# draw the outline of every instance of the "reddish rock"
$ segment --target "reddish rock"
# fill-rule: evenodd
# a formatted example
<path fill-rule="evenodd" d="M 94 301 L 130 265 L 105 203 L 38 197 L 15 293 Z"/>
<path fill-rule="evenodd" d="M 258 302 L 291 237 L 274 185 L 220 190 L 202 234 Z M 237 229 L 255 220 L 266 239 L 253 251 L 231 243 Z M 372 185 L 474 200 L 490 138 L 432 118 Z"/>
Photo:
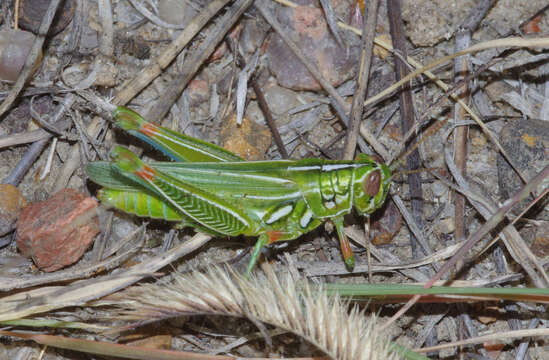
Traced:
<path fill-rule="evenodd" d="M 15 224 L 22 208 L 28 204 L 18 188 L 12 185 L 6 184 L 0 184 L 0 237 L 10 232 L 15 228 Z"/>
<path fill-rule="evenodd" d="M 187 87 L 187 94 L 190 102 L 192 106 L 193 105 L 199 104 L 207 100 L 210 96 L 209 86 L 206 81 L 196 79 L 191 81 Z"/>
<path fill-rule="evenodd" d="M 297 35 L 296 44 L 332 85 L 336 87 L 353 76 L 358 60 L 360 46 L 350 45 L 348 50 L 340 47 L 329 30 L 324 18 L 324 14 L 320 8 L 308 6 L 298 6 L 298 7 L 281 9 L 278 18 L 282 25 L 289 28 L 288 33 L 295 32 Z M 274 35 L 268 46 L 267 52 L 270 70 L 276 77 L 280 85 L 295 90 L 320 90 L 321 86 L 312 76 L 303 64 L 285 44 L 278 35 Z"/>
<path fill-rule="evenodd" d="M 373 214 L 371 220 L 371 233 L 372 243 L 375 245 L 389 244 L 400 229 L 402 222 L 402 216 L 392 201 L 387 201 L 384 206 Z"/>
<path fill-rule="evenodd" d="M 215 62 L 221 59 L 227 52 L 228 48 L 225 42 L 223 42 L 216 48 L 212 54 L 208 59 L 207 62 Z"/>
<path fill-rule="evenodd" d="M 19 218 L 17 229 L 17 245 L 21 253 L 28 257 L 32 257 L 37 267 L 45 271 L 52 272 L 79 260 L 94 238 L 100 232 L 97 215 L 95 209 L 98 205 L 95 200 L 73 189 L 62 189 L 46 201 L 33 204 L 24 208 Z"/>
<path fill-rule="evenodd" d="M 210 56 L 207 61 L 208 62 L 214 62 L 219 60 L 226 54 L 229 49 L 225 41 L 224 41 L 220 44 L 219 44 L 212 54 Z M 237 24 L 229 33 L 229 38 L 233 40 L 233 41 L 239 37 L 241 30 L 241 26 Z"/>

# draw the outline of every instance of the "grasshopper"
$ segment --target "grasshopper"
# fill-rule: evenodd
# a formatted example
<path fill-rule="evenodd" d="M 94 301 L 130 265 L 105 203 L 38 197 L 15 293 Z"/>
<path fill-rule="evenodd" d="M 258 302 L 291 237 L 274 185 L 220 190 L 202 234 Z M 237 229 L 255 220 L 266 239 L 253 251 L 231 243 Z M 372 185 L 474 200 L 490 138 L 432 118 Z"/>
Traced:
<path fill-rule="evenodd" d="M 116 126 L 152 145 L 174 161 L 145 163 L 129 150 L 118 145 L 110 152 L 111 162 L 101 161 L 90 163 L 86 168 L 90 179 L 103 187 L 97 195 L 101 201 L 118 209 L 139 216 L 179 222 L 181 227 L 190 226 L 199 231 L 218 236 L 259 236 L 246 271 L 250 273 L 258 259 L 263 246 L 279 241 L 292 240 L 314 229 L 328 219 L 334 223 L 338 235 L 344 260 L 349 269 L 354 268 L 354 256 L 343 230 L 343 216 L 351 212 L 353 208 L 361 215 L 369 215 L 384 203 L 390 186 L 391 174 L 390 168 L 374 156 L 361 154 L 354 161 L 326 160 L 311 158 L 298 160 L 245 161 L 238 156 L 216 145 L 175 132 L 148 122 L 137 113 L 125 107 L 120 107 L 113 113 Z"/>

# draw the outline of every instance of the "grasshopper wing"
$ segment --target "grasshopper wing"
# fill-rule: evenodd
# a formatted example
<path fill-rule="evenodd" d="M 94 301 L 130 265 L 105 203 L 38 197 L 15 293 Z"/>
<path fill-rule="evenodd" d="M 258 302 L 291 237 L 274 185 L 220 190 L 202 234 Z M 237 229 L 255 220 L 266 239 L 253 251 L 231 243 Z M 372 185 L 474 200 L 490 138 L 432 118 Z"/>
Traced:
<path fill-rule="evenodd" d="M 88 177 L 94 182 L 99 185 L 105 188 L 128 191 L 139 191 L 139 189 L 136 189 L 135 185 L 130 182 L 125 178 L 112 169 L 111 162 L 103 161 L 96 161 L 88 164 L 86 168 L 86 172 Z"/>
<path fill-rule="evenodd" d="M 202 190 L 197 187 L 184 182 L 168 174 L 156 170 L 145 164 L 130 151 L 122 147 L 116 147 L 111 154 L 114 161 L 112 168 L 120 175 L 142 186 L 168 202 L 179 211 L 194 221 L 215 232 L 233 236 L 248 233 L 251 227 L 252 221 L 242 212 L 229 203 L 215 195 Z"/>

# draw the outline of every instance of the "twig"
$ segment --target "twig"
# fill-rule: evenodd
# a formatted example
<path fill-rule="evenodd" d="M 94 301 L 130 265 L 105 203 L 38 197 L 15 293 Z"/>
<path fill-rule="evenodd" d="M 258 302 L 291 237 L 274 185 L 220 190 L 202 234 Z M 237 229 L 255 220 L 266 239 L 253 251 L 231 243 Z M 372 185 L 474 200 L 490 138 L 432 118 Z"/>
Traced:
<path fill-rule="evenodd" d="M 301 61 L 315 79 L 330 96 L 333 102 L 332 104 L 340 117 L 347 126 L 349 122 L 345 113 L 349 111 L 349 106 L 345 101 L 338 93 L 336 89 L 330 84 L 320 72 L 315 64 L 312 64 L 299 47 L 293 42 L 284 29 L 270 12 L 267 8 L 266 4 L 264 0 L 257 0 L 254 5 L 259 11 L 264 18 L 275 30 L 284 42 Z M 372 134 L 367 134 L 365 138 L 375 151 L 385 159 L 388 159 L 389 155 L 381 143 L 378 142 Z M 361 134 L 369 133 L 367 129 L 361 128 Z"/>
<path fill-rule="evenodd" d="M 527 337 L 532 337 L 549 336 L 549 329 L 545 328 L 539 328 L 537 329 L 533 329 L 513 331 L 499 331 L 496 333 L 491 334 L 477 337 L 455 342 L 443 344 L 431 347 L 427 347 L 419 349 L 415 349 L 413 350 L 421 353 L 426 352 L 435 351 L 470 344 L 481 344 L 495 341 L 500 342 L 505 339 L 511 339 Z"/>
<path fill-rule="evenodd" d="M 47 10 L 43 18 L 36 37 L 34 41 L 31 49 L 27 57 L 23 68 L 16 82 L 13 86 L 10 93 L 0 105 L 0 117 L 9 109 L 23 88 L 28 79 L 31 75 L 42 48 L 46 35 L 47 34 L 61 0 L 51 0 Z"/>
<path fill-rule="evenodd" d="M 509 225 L 504 228 L 502 232 L 502 239 L 509 253 L 517 263 L 521 265 L 526 272 L 530 277 L 535 286 L 540 288 L 545 287 L 549 284 L 549 279 L 543 267 L 521 237 L 515 227 Z M 497 205 L 489 199 L 485 199 L 480 201 L 467 194 L 469 201 L 481 215 L 485 220 L 489 220 L 498 209 Z M 446 163 L 454 178 L 461 188 L 469 189 L 470 187 L 461 175 L 452 161 L 452 157 L 448 149 L 445 149 L 445 155 Z M 527 260 L 530 260 L 542 275 L 545 280 L 540 277 L 529 264 Z"/>
<path fill-rule="evenodd" d="M 142 3 L 135 0 L 128 0 L 135 9 L 142 15 L 147 19 L 160 27 L 171 29 L 182 29 L 186 27 L 186 24 L 174 24 L 166 22 L 161 19 L 153 13 L 146 8 Z"/>
<path fill-rule="evenodd" d="M 18 28 L 19 9 L 20 4 L 20 0 L 15 0 L 14 5 L 14 29 L 17 30 Z"/>
<path fill-rule="evenodd" d="M 445 263 L 443 267 L 424 285 L 425 288 L 429 288 L 446 273 L 449 269 L 455 265 L 457 261 L 463 257 L 475 244 L 493 229 L 504 219 L 506 215 L 515 205 L 528 197 L 538 186 L 549 178 L 549 165 L 547 165 L 541 172 L 532 179 L 518 192 L 504 203 L 492 217 L 486 222 L 472 235 L 469 238 L 449 261 Z M 546 194 L 549 189 L 545 189 Z"/>
<path fill-rule="evenodd" d="M 137 76 L 123 85 L 121 90 L 114 96 L 113 103 L 117 105 L 122 105 L 126 104 L 157 77 L 161 74 L 163 69 L 167 67 L 183 49 L 196 35 L 212 17 L 216 15 L 230 0 L 214 0 L 209 3 L 185 28 L 178 37 L 178 38 L 169 45 L 158 58 L 151 60 L 151 64 L 146 68 L 141 70 Z"/>
<path fill-rule="evenodd" d="M 140 249 L 133 247 L 128 250 L 118 255 L 100 262 L 91 264 L 83 264 L 83 267 L 76 268 L 71 268 L 50 273 L 42 274 L 34 274 L 26 276 L 21 276 L 16 278 L 7 276 L 5 277 L 0 277 L 0 291 L 7 292 L 16 289 L 24 289 L 48 284 L 64 282 L 71 280 L 90 277 L 100 272 L 105 272 L 116 268 Z M 130 236 L 136 235 L 131 232 Z"/>
<path fill-rule="evenodd" d="M 516 353 L 515 360 L 523 360 L 525 357 L 527 353 L 528 348 L 530 341 L 530 339 L 524 339 L 520 344 L 517 349 Z M 538 318 L 533 318 L 528 325 L 528 329 L 535 329 L 538 325 L 540 321 Z"/>
<path fill-rule="evenodd" d="M 48 174 L 50 172 L 53 159 L 55 153 L 55 149 L 57 144 L 58 138 L 54 136 L 51 146 L 50 152 L 48 155 L 47 159 L 46 164 L 43 169 L 42 173 L 40 176 L 39 180 L 44 180 Z"/>
<path fill-rule="evenodd" d="M 58 191 L 67 186 L 68 183 L 73 173 L 78 167 L 82 165 L 80 157 L 80 146 L 77 142 L 73 147 L 70 152 L 68 157 L 63 167 L 60 171 L 58 175 L 57 179 L 53 187 L 53 191 Z M 98 136 L 101 131 L 104 124 L 99 121 L 92 121 L 89 125 L 87 129 L 87 133 L 90 134 L 92 141 Z"/>
<path fill-rule="evenodd" d="M 487 12 L 493 4 L 494 0 L 478 1 L 473 11 L 466 17 L 466 21 L 456 35 L 455 48 L 455 53 L 470 47 L 472 34 L 477 28 Z M 466 172 L 467 152 L 468 126 L 466 125 L 455 128 L 454 135 L 454 159 L 458 170 L 464 177 Z M 465 208 L 465 197 L 459 193 L 454 193 L 454 220 L 455 224 L 454 241 L 458 243 L 466 239 Z M 465 55 L 454 59 L 454 70 L 455 82 L 463 81 L 470 71 L 469 67 L 470 55 Z M 463 323 L 467 326 L 470 337 L 474 337 L 478 336 L 476 329 L 472 326 L 470 317 L 467 313 L 463 304 L 458 304 L 457 307 L 460 314 L 459 316 Z M 458 123 L 464 120 L 467 114 L 464 108 L 458 103 L 454 103 L 454 123 Z M 469 85 L 467 81 L 456 94 L 467 103 L 470 96 Z M 463 266 L 463 258 L 456 263 L 456 270 Z M 486 356 L 486 350 L 481 348 L 481 353 Z"/>
<path fill-rule="evenodd" d="M 358 84 L 356 92 L 353 98 L 351 109 L 350 121 L 348 125 L 346 142 L 345 144 L 344 159 L 349 160 L 353 160 L 361 121 L 364 108 L 364 101 L 367 92 L 371 65 L 372 61 L 374 41 L 377 22 L 378 9 L 380 0 L 373 0 L 368 3 L 367 20 L 364 25 L 363 32 L 363 39 L 361 53 L 361 57 L 358 74 Z"/>
<path fill-rule="evenodd" d="M 335 12 L 333 9 L 331 0 L 320 0 L 321 5 L 324 12 L 327 23 L 329 28 L 337 42 L 339 46 L 343 49 L 346 47 L 339 32 L 336 19 Z M 372 8 L 378 6 L 376 5 L 372 5 Z"/>
<path fill-rule="evenodd" d="M 164 117 L 171 107 L 179 97 L 189 82 L 194 76 L 205 60 L 208 58 L 225 35 L 239 19 L 242 14 L 252 5 L 253 0 L 240 0 L 235 2 L 211 32 L 209 36 L 202 42 L 196 51 L 186 62 L 181 72 L 170 84 L 165 91 L 165 93 L 155 106 L 150 109 L 144 117 L 152 121 L 159 121 Z"/>
<path fill-rule="evenodd" d="M 47 144 L 49 140 L 53 135 L 49 133 L 47 136 L 31 145 L 25 154 L 12 171 L 8 177 L 4 179 L 4 183 L 16 186 L 20 183 L 28 170 L 40 154 Z M 52 118 L 52 123 L 58 124 L 61 117 L 66 109 L 70 107 L 75 99 L 75 95 L 69 94 L 60 105 L 59 104 L 53 117 Z M 67 122 L 65 126 L 68 127 L 70 123 Z"/>
<path fill-rule="evenodd" d="M 406 45 L 403 22 L 401 16 L 400 0 L 388 0 L 388 15 L 389 19 L 391 36 L 393 40 L 394 48 L 402 54 L 403 58 L 407 58 Z M 401 126 L 403 135 L 414 126 L 414 107 L 409 84 L 404 84 L 399 95 Z M 411 199 L 412 213 L 418 225 L 422 228 L 423 224 L 422 218 L 423 214 L 423 206 L 421 180 L 421 175 L 417 173 L 413 173 L 408 176 L 409 190 Z M 406 169 L 413 170 L 420 168 L 421 161 L 418 149 L 416 149 L 406 157 Z M 395 57 L 395 70 L 396 82 L 407 76 L 409 72 L 406 63 Z M 411 234 L 410 241 L 414 258 L 421 256 L 418 250 L 416 237 Z M 414 142 L 413 140 L 408 143 L 409 146 L 413 146 Z"/>
<path fill-rule="evenodd" d="M 268 126 L 271 132 L 276 145 L 279 152 L 282 158 L 287 159 L 289 158 L 288 152 L 287 152 L 277 127 L 267 103 L 263 92 L 257 81 L 257 77 L 253 76 L 249 81 L 252 86 L 256 95 L 258 104 L 264 116 Z M 246 67 L 246 63 L 244 58 L 230 39 L 229 37 L 226 37 L 225 40 L 227 44 L 236 56 L 240 67 L 242 68 Z"/>
<path fill-rule="evenodd" d="M 398 208 L 406 222 L 411 231 L 411 235 L 409 236 L 414 236 L 415 240 L 421 247 L 421 248 L 426 255 L 430 255 L 432 252 L 429 245 L 427 240 L 424 236 L 420 225 L 415 217 L 408 211 L 403 202 L 401 198 L 396 193 L 392 192 L 391 193 L 392 198 L 395 204 Z M 418 258 L 417 256 L 413 258 Z"/>
<path fill-rule="evenodd" d="M 29 143 L 38 141 L 51 136 L 52 134 L 42 129 L 38 129 L 36 130 L 30 131 L 8 135 L 0 137 L 0 149 L 3 148 L 12 146 L 17 145 Z"/>
<path fill-rule="evenodd" d="M 259 47 L 252 56 L 249 63 L 241 67 L 241 71 L 239 72 L 238 77 L 236 93 L 236 123 L 239 127 L 242 123 L 242 119 L 244 114 L 248 89 L 248 81 L 249 79 L 257 68 L 258 67 L 259 57 L 261 50 Z M 215 111 L 210 111 L 211 117 L 215 116 Z M 217 104 L 220 102 L 218 100 Z"/>
<path fill-rule="evenodd" d="M 83 0 L 76 0 L 76 10 L 72 21 L 70 34 L 67 43 L 62 46 L 60 50 L 62 56 L 60 60 L 60 65 L 58 69 L 58 76 L 62 73 L 65 68 L 69 65 L 78 46 L 82 34 L 82 30 L 84 26 L 84 22 L 88 15 L 85 9 L 86 7 Z"/>
<path fill-rule="evenodd" d="M 424 288 L 429 288 L 456 264 L 458 260 L 463 258 L 468 251 L 480 240 L 492 230 L 504 219 L 506 215 L 515 205 L 528 197 L 530 193 L 534 191 L 538 185 L 549 178 L 549 164 L 542 171 L 527 183 L 522 189 L 509 199 L 476 231 L 468 239 L 460 248 L 424 286 Z M 400 317 L 420 299 L 421 295 L 415 295 L 396 313 L 392 316 L 390 320 L 381 327 L 381 330 L 385 329 Z M 547 188 L 545 192 L 549 191 Z"/>
<path fill-rule="evenodd" d="M 73 283 L 69 285 L 59 288 L 50 289 L 50 292 L 40 295 L 18 302 L 14 302 L 10 304 L 2 304 L 0 311 L 0 320 L 16 319 L 27 316 L 34 313 L 47 311 L 70 306 L 80 305 L 90 300 L 97 299 L 117 291 L 131 285 L 144 278 L 150 276 L 163 267 L 192 252 L 203 245 L 211 239 L 211 236 L 198 233 L 192 238 L 175 248 L 167 252 L 152 258 L 146 260 L 122 272 L 89 279 Z"/>
<path fill-rule="evenodd" d="M 253 88 L 257 98 L 258 104 L 264 115 L 268 126 L 271 131 L 274 140 L 278 150 L 282 158 L 287 159 L 290 157 L 285 147 L 279 132 L 276 124 L 268 107 L 264 94 L 261 89 L 255 76 L 251 80 L 252 89 Z"/>
<path fill-rule="evenodd" d="M 472 33 L 476 30 L 495 1 L 496 0 L 485 0 L 478 2 L 474 9 L 470 12 L 465 21 L 459 28 L 463 29 L 456 34 L 456 39 L 455 52 L 462 51 L 470 46 Z M 454 136 L 454 160 L 458 169 L 463 176 L 465 176 L 467 153 L 468 126 L 460 126 L 455 129 Z M 455 242 L 461 242 L 466 238 L 465 227 L 465 197 L 457 192 L 454 199 L 455 213 Z M 454 59 L 454 66 L 455 82 L 463 82 L 469 73 L 469 65 L 470 55 L 465 55 Z M 465 110 L 459 103 L 454 103 L 454 123 L 458 123 L 464 120 L 467 114 Z M 468 82 L 465 82 L 456 95 L 466 102 L 470 95 L 469 91 Z"/>
<path fill-rule="evenodd" d="M 89 143 L 100 156 L 102 155 L 98 148 L 97 144 L 84 129 L 79 112 L 75 111 L 72 115 L 72 119 L 78 134 L 80 142 L 82 146 L 87 159 L 89 160 L 93 160 L 88 148 L 87 143 Z"/>
<path fill-rule="evenodd" d="M 45 129 L 63 138 L 66 138 L 74 141 L 76 139 L 68 133 L 61 129 L 57 128 L 55 124 L 50 123 L 44 119 L 42 117 L 34 108 L 33 104 L 35 96 L 34 95 L 31 99 L 29 107 L 31 116 Z"/>
<path fill-rule="evenodd" d="M 112 227 L 114 215 L 114 212 L 110 211 L 108 214 L 107 218 L 105 222 L 104 230 L 102 232 L 101 236 L 94 242 L 91 257 L 91 263 L 95 263 L 99 261 L 103 258 L 104 251 L 109 238 L 110 238 L 112 231 Z M 141 233 L 142 235 L 144 232 L 144 227 Z"/>
<path fill-rule="evenodd" d="M 98 0 L 98 9 L 99 17 L 101 21 L 101 29 L 99 45 L 99 50 L 101 54 L 108 58 L 112 57 L 114 50 L 114 39 L 113 20 L 111 2 L 110 0 Z"/>
<path fill-rule="evenodd" d="M 479 26 L 481 22 L 492 7 L 495 4 L 496 0 L 483 0 L 477 2 L 476 6 L 471 10 L 465 20 L 459 27 L 460 28 L 467 32 L 473 33 Z M 456 50 L 461 50 L 460 48 Z"/>
<path fill-rule="evenodd" d="M 32 144 L 27 151 L 8 176 L 2 182 L 6 184 L 10 184 L 16 186 L 20 183 L 28 170 L 36 160 L 46 146 L 52 136 L 51 134 L 50 136 L 44 139 L 38 141 Z"/>
<path fill-rule="evenodd" d="M 71 91 L 57 86 L 47 86 L 45 87 L 27 87 L 19 94 L 23 97 L 38 95 L 43 95 L 45 94 L 52 95 L 69 92 Z M 0 100 L 5 98 L 9 95 L 10 91 L 0 91 Z"/>
<path fill-rule="evenodd" d="M 153 60 L 151 65 L 142 71 L 134 78 L 125 84 L 112 100 L 112 104 L 108 104 L 97 100 L 97 104 L 106 106 L 107 108 L 100 106 L 100 109 L 112 112 L 110 108 L 126 104 L 157 77 L 175 58 L 199 31 L 229 0 L 218 0 L 212 2 L 197 16 L 193 20 L 180 35 L 157 59 Z M 54 188 L 59 189 L 63 187 L 79 164 L 79 147 L 76 143 L 70 151 L 69 157 L 62 170 L 63 177 L 60 177 Z M 102 119 L 96 116 L 88 126 L 87 133 L 94 134 L 100 126 Z M 78 92 L 82 96 L 93 96 L 93 94 L 82 92 Z M 108 119 L 111 118 L 111 114 L 107 114 L 104 118 Z"/>

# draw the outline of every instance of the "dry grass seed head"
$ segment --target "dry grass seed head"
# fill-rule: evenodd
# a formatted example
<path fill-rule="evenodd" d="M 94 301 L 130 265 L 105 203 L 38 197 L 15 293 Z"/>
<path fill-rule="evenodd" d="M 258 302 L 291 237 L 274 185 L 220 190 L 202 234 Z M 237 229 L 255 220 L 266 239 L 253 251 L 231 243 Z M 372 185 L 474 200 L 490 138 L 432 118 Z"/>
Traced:
<path fill-rule="evenodd" d="M 387 340 L 374 330 L 374 320 L 372 316 L 367 316 L 355 306 L 349 311 L 349 304 L 336 297 L 329 297 L 323 292 L 296 281 L 289 275 L 276 276 L 272 271 L 267 269 L 267 275 L 260 273 L 247 279 L 226 268 L 214 267 L 205 273 L 196 272 L 178 276 L 173 284 L 147 284 L 134 287 L 116 296 L 119 306 L 127 319 L 143 319 L 145 314 L 150 321 L 150 316 L 161 318 L 183 314 L 217 314 L 242 317 L 251 316 L 258 320 L 292 332 L 313 344 L 333 359 L 351 360 L 362 359 L 396 359 L 396 355 L 389 353 Z"/>

